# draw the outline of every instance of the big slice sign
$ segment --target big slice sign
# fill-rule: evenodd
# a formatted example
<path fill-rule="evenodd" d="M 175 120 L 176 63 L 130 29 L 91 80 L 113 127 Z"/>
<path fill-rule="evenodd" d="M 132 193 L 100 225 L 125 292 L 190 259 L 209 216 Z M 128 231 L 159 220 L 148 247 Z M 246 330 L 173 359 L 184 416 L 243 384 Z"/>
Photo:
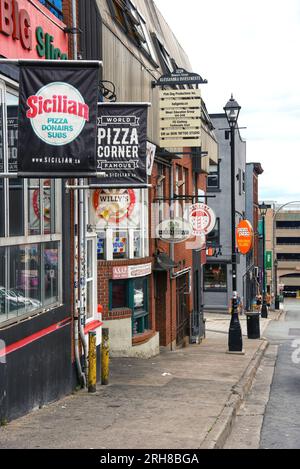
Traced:
<path fill-rule="evenodd" d="M 0 54 L 4 57 L 20 59 L 33 58 L 39 59 L 43 58 L 48 59 L 66 59 L 68 48 L 68 35 L 64 32 L 65 24 L 52 15 L 50 11 L 44 7 L 36 0 L 0 0 Z M 54 20 L 50 19 L 51 15 Z"/>

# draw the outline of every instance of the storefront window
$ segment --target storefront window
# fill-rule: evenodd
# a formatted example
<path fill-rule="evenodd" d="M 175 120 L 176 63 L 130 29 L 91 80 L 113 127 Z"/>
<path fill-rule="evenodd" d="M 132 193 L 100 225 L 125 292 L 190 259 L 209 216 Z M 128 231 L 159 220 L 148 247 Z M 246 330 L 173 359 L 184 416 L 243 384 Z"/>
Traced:
<path fill-rule="evenodd" d="M 112 280 L 110 283 L 110 298 L 111 296 L 110 305 L 110 309 L 117 309 L 129 307 L 128 300 L 128 281 L 126 280 Z"/>
<path fill-rule="evenodd" d="M 55 198 L 56 190 L 60 191 L 60 181 L 54 181 L 35 179 L 9 178 L 3 174 L 0 180 L 0 235 L 1 239 L 0 258 L 0 322 L 11 320 L 57 305 L 60 295 L 60 258 L 61 240 L 59 215 L 55 210 Z M 17 121 L 18 91 L 1 79 L 0 87 L 0 171 L 13 173 L 17 172 L 17 142 L 18 136 Z M 7 110 L 7 120 L 3 114 L 3 103 Z M 31 235 L 36 238 L 30 240 Z"/>
<path fill-rule="evenodd" d="M 133 335 L 144 333 L 149 327 L 149 322 L 148 299 L 148 282 L 147 278 L 140 278 L 132 280 L 133 300 Z"/>
<path fill-rule="evenodd" d="M 58 285 L 59 287 L 59 274 L 58 270 L 59 262 L 59 251 L 57 243 L 46 243 L 44 249 L 44 293 L 45 305 L 53 304 L 58 302 L 59 296 Z"/>
<path fill-rule="evenodd" d="M 11 179 L 9 182 L 9 232 L 10 236 L 20 236 L 24 235 L 24 181 L 21 179 Z"/>
<path fill-rule="evenodd" d="M 130 259 L 147 257 L 149 252 L 148 231 L 148 190 L 131 190 L 98 190 L 94 191 L 90 199 L 90 224 L 95 227 L 98 239 L 97 246 L 97 254 L 98 260 L 107 260 Z"/>
<path fill-rule="evenodd" d="M 206 264 L 204 267 L 204 291 L 227 291 L 227 264 Z"/>
<path fill-rule="evenodd" d="M 120 232 L 116 231 L 113 236 L 113 259 L 121 259 L 128 258 L 128 232 L 124 231 Z"/>

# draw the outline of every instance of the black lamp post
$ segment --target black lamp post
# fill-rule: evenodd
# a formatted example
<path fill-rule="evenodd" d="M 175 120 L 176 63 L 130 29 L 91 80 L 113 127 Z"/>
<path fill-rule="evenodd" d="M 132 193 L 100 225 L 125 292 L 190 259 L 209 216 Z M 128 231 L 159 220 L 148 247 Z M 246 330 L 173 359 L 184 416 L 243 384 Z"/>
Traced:
<path fill-rule="evenodd" d="M 279 310 L 280 309 L 280 305 L 278 291 L 278 286 L 277 282 L 278 282 L 277 278 L 278 274 L 278 262 L 277 257 L 274 261 L 274 265 L 275 287 L 275 310 Z"/>
<path fill-rule="evenodd" d="M 239 105 L 232 95 L 230 100 L 229 100 L 224 108 L 229 126 L 230 130 L 231 160 L 231 223 L 232 245 L 232 307 L 228 341 L 229 353 L 242 353 L 243 349 L 242 335 L 237 308 L 237 279 L 236 232 L 236 226 L 235 219 L 236 215 L 235 200 L 235 186 L 236 182 L 235 167 L 235 132 L 237 128 L 237 123 L 241 107 Z"/>
<path fill-rule="evenodd" d="M 263 224 L 262 228 L 263 234 L 263 278 L 262 280 L 263 284 L 262 288 L 263 296 L 263 303 L 261 309 L 261 317 L 263 318 L 267 318 L 268 316 L 268 310 L 266 300 L 266 290 L 265 261 L 265 218 L 267 211 L 270 206 L 266 204 L 263 202 L 259 207 L 260 213 L 262 220 Z"/>

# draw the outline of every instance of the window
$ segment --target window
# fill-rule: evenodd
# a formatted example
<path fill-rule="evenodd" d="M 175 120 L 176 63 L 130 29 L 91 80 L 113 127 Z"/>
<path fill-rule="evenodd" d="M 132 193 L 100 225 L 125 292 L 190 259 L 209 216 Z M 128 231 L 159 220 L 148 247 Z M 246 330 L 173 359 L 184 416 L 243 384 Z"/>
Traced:
<path fill-rule="evenodd" d="M 143 333 L 149 329 L 149 322 L 148 299 L 148 282 L 147 278 L 140 278 L 132 281 L 133 297 L 133 307 L 132 330 L 133 336 Z"/>
<path fill-rule="evenodd" d="M 128 280 L 112 280 L 110 283 L 110 309 L 116 309 L 127 308 L 129 307 L 128 296 Z"/>
<path fill-rule="evenodd" d="M 61 301 L 61 224 L 60 215 L 56 208 L 60 201 L 61 181 L 33 179 L 7 178 L 6 173 L 17 173 L 17 150 L 18 128 L 17 116 L 18 98 L 18 90 L 0 79 L 0 322 L 10 321 L 23 316 L 40 312 L 47 308 L 56 307 Z"/>
<path fill-rule="evenodd" d="M 167 74 L 173 72 L 175 68 L 174 66 L 175 64 L 169 53 L 167 51 L 162 43 L 157 37 L 155 34 L 152 34 L 153 39 L 158 55 L 161 67 L 164 73 Z"/>
<path fill-rule="evenodd" d="M 132 310 L 132 332 L 133 336 L 144 333 L 145 331 L 149 329 L 149 301 L 148 296 L 149 292 L 148 285 L 148 277 L 142 277 L 137 279 L 117 280 L 110 280 L 110 309 L 119 309 L 128 308 Z"/>
<path fill-rule="evenodd" d="M 280 221 L 276 221 L 276 227 L 279 229 L 300 229 L 300 220 L 298 221 L 294 220 L 288 221 L 290 220 L 284 220 Z"/>
<path fill-rule="evenodd" d="M 277 237 L 276 240 L 277 244 L 280 245 L 300 245 L 300 237 Z"/>
<path fill-rule="evenodd" d="M 216 222 L 214 229 L 206 236 L 206 243 L 208 247 L 219 247 L 220 245 L 220 219 L 218 218 L 217 217 Z"/>
<path fill-rule="evenodd" d="M 97 300 L 97 292 L 96 288 L 97 280 L 96 252 L 96 237 L 92 237 L 87 239 L 87 261 L 86 284 L 86 316 L 88 321 L 94 319 L 97 311 L 97 306 L 96 308 Z"/>
<path fill-rule="evenodd" d="M 90 200 L 90 224 L 94 226 L 98 236 L 97 247 L 97 254 L 98 260 L 134 259 L 147 257 L 149 252 L 148 225 L 148 190 L 97 190 L 92 193 Z"/>
<path fill-rule="evenodd" d="M 146 24 L 144 19 L 132 1 L 128 0 L 108 0 L 109 7 L 113 18 L 121 27 L 128 36 L 145 54 L 157 67 L 156 60 L 156 56 Z"/>
<path fill-rule="evenodd" d="M 39 0 L 39 2 L 45 6 L 58 18 L 62 20 L 63 19 L 62 6 L 63 0 Z"/>
<path fill-rule="evenodd" d="M 210 165 L 210 168 L 209 173 L 207 179 L 207 186 L 208 190 L 220 189 L 220 175 L 219 171 L 220 167 L 220 162 L 216 165 Z"/>
<path fill-rule="evenodd" d="M 245 193 L 245 171 L 242 171 L 242 192 Z"/>
<path fill-rule="evenodd" d="M 206 264 L 204 267 L 204 291 L 227 291 L 227 264 Z"/>
<path fill-rule="evenodd" d="M 60 255 L 59 248 L 59 243 L 39 243 L 35 244 L 0 247 L 0 323 L 12 319 L 34 312 L 41 310 L 50 305 L 58 304 L 60 293 L 60 281 L 58 268 Z"/>
<path fill-rule="evenodd" d="M 278 253 L 277 256 L 278 261 L 284 261 L 293 262 L 300 261 L 300 253 Z"/>

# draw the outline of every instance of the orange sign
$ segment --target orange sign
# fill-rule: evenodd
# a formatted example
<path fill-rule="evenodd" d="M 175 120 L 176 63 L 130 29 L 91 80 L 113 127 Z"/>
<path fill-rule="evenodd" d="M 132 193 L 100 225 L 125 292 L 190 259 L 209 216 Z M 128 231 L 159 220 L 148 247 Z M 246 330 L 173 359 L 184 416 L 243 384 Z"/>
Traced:
<path fill-rule="evenodd" d="M 250 252 L 253 246 L 253 228 L 251 224 L 248 220 L 242 220 L 237 227 L 236 232 L 237 245 L 240 253 L 244 255 Z"/>

